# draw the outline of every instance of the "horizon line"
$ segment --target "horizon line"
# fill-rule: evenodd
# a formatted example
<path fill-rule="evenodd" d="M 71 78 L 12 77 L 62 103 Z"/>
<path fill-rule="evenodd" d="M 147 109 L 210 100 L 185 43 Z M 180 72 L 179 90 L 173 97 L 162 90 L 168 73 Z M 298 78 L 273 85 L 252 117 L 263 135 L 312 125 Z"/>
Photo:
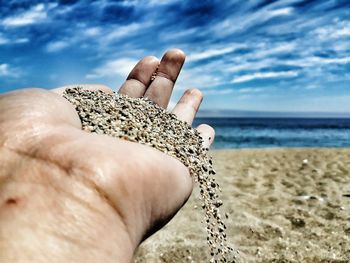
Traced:
<path fill-rule="evenodd" d="M 287 117 L 292 118 L 296 118 L 300 117 L 307 118 L 350 118 L 350 112 L 329 112 L 307 111 L 280 111 L 282 112 L 274 111 L 267 111 L 245 110 L 234 110 L 212 109 L 204 109 L 198 111 L 197 117 L 233 117 L 239 118 L 248 117 L 252 117 L 269 118 L 267 117 L 276 118 L 280 117 L 285 118 Z"/>

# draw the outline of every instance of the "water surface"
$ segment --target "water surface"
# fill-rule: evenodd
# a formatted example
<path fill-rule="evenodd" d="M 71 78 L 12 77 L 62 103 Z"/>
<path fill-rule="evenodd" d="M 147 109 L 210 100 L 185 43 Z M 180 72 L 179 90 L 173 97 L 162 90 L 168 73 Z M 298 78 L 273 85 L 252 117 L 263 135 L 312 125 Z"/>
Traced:
<path fill-rule="evenodd" d="M 277 147 L 350 147 L 350 119 L 342 118 L 337 119 L 333 118 L 328 119 L 324 118 L 233 118 L 197 118 L 194 123 L 194 127 L 202 123 L 206 123 L 214 127 L 216 131 L 216 137 L 213 149 L 242 148 L 254 148 Z"/>

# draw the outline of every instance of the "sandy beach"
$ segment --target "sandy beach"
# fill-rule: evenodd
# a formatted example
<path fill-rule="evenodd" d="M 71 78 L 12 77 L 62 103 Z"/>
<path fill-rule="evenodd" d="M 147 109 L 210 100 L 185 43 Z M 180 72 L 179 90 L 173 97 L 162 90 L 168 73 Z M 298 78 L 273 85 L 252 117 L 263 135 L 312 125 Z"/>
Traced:
<path fill-rule="evenodd" d="M 213 151 L 214 165 L 217 171 L 217 181 L 222 189 L 221 197 L 224 202 L 222 209 L 223 216 L 227 213 L 226 221 L 229 240 L 240 253 L 240 262 L 323 262 L 350 262 L 350 149 L 312 149 L 257 149 L 217 151 Z M 139 249 L 134 262 L 208 262 L 209 258 L 204 227 L 201 222 L 203 215 L 200 205 L 199 194 L 196 186 L 192 196 L 185 206 L 166 227 L 148 239 Z"/>

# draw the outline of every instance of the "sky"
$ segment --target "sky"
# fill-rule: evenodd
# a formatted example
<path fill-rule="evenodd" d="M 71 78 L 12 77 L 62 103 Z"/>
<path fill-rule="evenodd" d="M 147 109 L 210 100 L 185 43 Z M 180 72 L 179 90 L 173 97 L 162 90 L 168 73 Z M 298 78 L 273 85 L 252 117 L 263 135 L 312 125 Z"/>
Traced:
<path fill-rule="evenodd" d="M 76 1 L 42 1 L 0 0 L 0 93 L 16 89 L 30 87 L 52 88 L 66 84 L 95 83 L 105 84 L 116 89 L 122 84 L 131 68 L 144 56 L 154 55 L 160 58 L 167 49 L 180 47 L 187 55 L 186 63 L 178 80 L 171 102 L 172 107 L 186 89 L 195 87 L 201 89 L 205 97 L 202 106 L 203 110 L 233 110 L 275 112 L 319 112 L 350 113 L 350 0 L 311 0 L 307 1 L 295 0 L 236 0 L 188 1 L 184 0 Z"/>

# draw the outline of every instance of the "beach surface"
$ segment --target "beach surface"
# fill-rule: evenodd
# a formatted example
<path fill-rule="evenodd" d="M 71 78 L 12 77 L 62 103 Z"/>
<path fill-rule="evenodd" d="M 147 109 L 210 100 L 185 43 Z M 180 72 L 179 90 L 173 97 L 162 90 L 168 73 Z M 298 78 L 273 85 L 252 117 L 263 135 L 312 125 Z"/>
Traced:
<path fill-rule="evenodd" d="M 222 188 L 221 198 L 225 204 L 220 208 L 223 218 L 227 215 L 226 221 L 228 240 L 240 253 L 240 262 L 311 262 L 315 263 L 338 262 L 350 262 L 350 149 L 317 149 L 313 148 L 303 149 L 275 149 L 222 150 L 210 152 L 214 159 L 214 167 L 217 171 L 217 181 Z M 201 222 L 204 217 L 199 198 L 198 186 L 195 186 L 194 192 L 188 202 L 165 228 L 153 235 L 142 244 L 137 253 L 134 261 L 138 263 L 149 262 L 209 262 L 210 257 L 206 241 L 205 225 Z"/>

